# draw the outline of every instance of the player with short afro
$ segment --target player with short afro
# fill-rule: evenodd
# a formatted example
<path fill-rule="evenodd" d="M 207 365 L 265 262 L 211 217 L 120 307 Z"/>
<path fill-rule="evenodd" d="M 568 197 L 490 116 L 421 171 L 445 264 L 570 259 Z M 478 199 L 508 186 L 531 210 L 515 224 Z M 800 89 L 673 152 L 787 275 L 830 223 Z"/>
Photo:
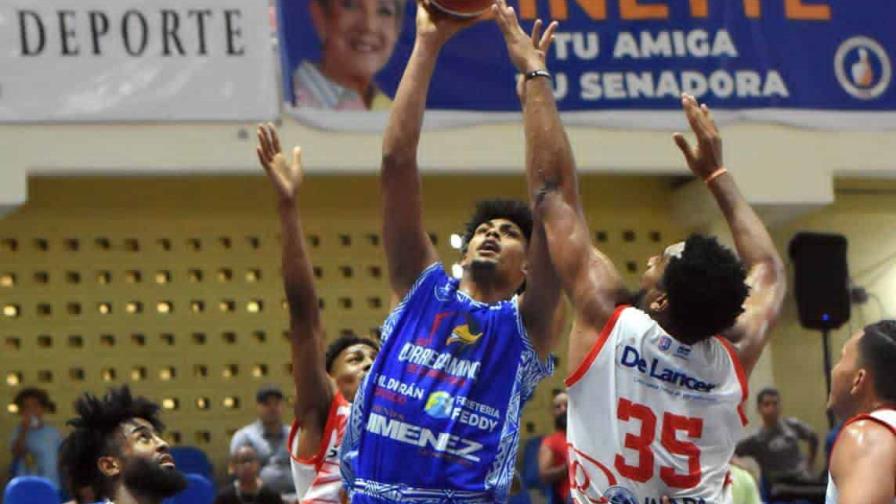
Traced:
<path fill-rule="evenodd" d="M 156 504 L 186 488 L 187 480 L 177 469 L 168 444 L 160 436 L 164 427 L 158 416 L 159 406 L 146 398 L 133 396 L 127 385 L 111 389 L 101 398 L 85 392 L 75 403 L 75 410 L 78 416 L 67 423 L 74 429 L 63 442 L 60 453 L 60 466 L 65 474 L 64 479 L 72 490 L 91 487 L 96 498 L 110 500 L 117 504 Z"/>

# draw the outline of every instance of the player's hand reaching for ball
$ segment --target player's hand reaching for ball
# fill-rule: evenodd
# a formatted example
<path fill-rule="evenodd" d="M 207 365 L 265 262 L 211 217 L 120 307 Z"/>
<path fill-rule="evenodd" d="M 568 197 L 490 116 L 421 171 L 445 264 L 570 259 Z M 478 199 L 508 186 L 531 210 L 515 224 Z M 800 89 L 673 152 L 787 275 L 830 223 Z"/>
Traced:
<path fill-rule="evenodd" d="M 440 11 L 427 0 L 417 0 L 416 33 L 418 43 L 434 44 L 438 48 L 445 44 L 454 34 L 492 15 L 489 10 L 482 16 L 467 18 L 450 15 Z"/>
<path fill-rule="evenodd" d="M 691 127 L 697 139 L 697 147 L 693 149 L 682 133 L 675 133 L 673 137 L 684 156 L 691 171 L 698 177 L 705 180 L 718 170 L 723 167 L 722 152 L 722 141 L 717 127 L 706 104 L 700 105 L 692 95 L 682 94 L 682 106 Z"/>
<path fill-rule="evenodd" d="M 301 148 L 297 146 L 292 150 L 292 163 L 288 162 L 282 151 L 277 133 L 273 124 L 259 124 L 257 129 L 258 143 L 256 150 L 260 163 L 265 170 L 277 193 L 280 202 L 293 203 L 303 179 L 303 172 L 301 164 Z"/>
<path fill-rule="evenodd" d="M 535 22 L 531 34 L 526 34 L 520 25 L 517 16 L 513 7 L 508 6 L 506 0 L 497 0 L 492 9 L 493 15 L 505 39 L 511 61 L 520 73 L 524 74 L 538 70 L 546 70 L 546 58 L 547 52 L 552 42 L 558 25 L 556 21 L 550 23 L 543 33 L 541 32 L 543 24 L 540 19 Z"/>

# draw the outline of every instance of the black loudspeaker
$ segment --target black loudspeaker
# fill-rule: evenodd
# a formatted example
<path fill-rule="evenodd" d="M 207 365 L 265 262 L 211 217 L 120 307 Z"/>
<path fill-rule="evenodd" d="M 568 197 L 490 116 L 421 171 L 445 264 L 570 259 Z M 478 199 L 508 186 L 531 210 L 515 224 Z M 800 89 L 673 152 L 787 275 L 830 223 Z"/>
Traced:
<path fill-rule="evenodd" d="M 789 254 L 795 268 L 795 277 L 794 286 L 800 321 L 803 326 L 810 329 L 827 330 L 838 328 L 850 319 L 849 278 L 847 260 L 847 240 L 843 235 L 805 232 L 795 234 L 789 245 Z"/>

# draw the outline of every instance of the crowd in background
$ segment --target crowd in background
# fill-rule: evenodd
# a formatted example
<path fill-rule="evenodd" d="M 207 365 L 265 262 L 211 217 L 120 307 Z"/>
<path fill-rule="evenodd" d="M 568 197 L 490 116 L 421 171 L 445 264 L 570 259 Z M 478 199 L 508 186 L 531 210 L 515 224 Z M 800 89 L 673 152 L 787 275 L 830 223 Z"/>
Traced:
<path fill-rule="evenodd" d="M 808 503 L 823 502 L 830 451 L 839 428 L 833 429 L 826 438 L 822 466 L 818 466 L 820 437 L 806 422 L 782 414 L 780 391 L 767 387 L 756 395 L 756 407 L 762 422 L 751 434 L 738 443 L 735 456 L 732 460 L 730 477 L 735 504 L 753 504 L 766 501 Z M 263 386 L 256 393 L 257 418 L 237 431 L 231 439 L 228 466 L 228 479 L 220 488 L 215 504 L 296 502 L 287 443 L 290 428 L 284 420 L 286 402 L 283 392 L 275 386 Z M 60 475 L 58 451 L 62 438 L 59 428 L 45 422 L 45 415 L 56 408 L 44 390 L 29 387 L 21 390 L 14 399 L 21 419 L 8 438 L 13 460 L 9 469 L 9 478 L 26 475 L 41 476 L 61 488 L 63 479 Z M 537 457 L 538 477 L 547 503 L 571 503 L 566 433 L 567 394 L 563 389 L 553 390 L 552 410 L 555 431 L 540 439 Z M 81 489 L 72 496 L 72 502 L 94 502 L 90 489 Z"/>

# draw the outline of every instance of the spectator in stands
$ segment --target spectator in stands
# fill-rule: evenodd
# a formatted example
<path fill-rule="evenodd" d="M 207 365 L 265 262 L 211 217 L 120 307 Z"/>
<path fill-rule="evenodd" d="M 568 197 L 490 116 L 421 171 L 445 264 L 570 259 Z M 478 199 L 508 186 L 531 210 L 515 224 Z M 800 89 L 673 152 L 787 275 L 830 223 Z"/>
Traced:
<path fill-rule="evenodd" d="M 814 465 L 818 447 L 818 436 L 807 424 L 793 417 L 781 418 L 780 407 L 780 393 L 775 388 L 767 388 L 760 391 L 757 397 L 757 405 L 763 424 L 759 430 L 739 443 L 736 450 L 737 456 L 749 456 L 754 458 L 760 466 L 763 476 L 770 484 L 783 483 L 787 484 L 818 483 L 819 479 L 810 471 Z M 801 452 L 799 444 L 800 440 L 808 442 L 808 458 Z"/>
<path fill-rule="evenodd" d="M 96 498 L 121 504 L 156 504 L 186 488 L 188 480 L 177 470 L 167 443 L 159 437 L 163 427 L 158 417 L 159 406 L 142 397 L 133 397 L 127 386 L 110 389 L 102 399 L 85 392 L 74 404 L 78 417 L 67 422 L 74 429 L 63 442 L 60 452 L 60 466 L 70 487 L 76 489 L 91 487 Z"/>
<path fill-rule="evenodd" d="M 259 475 L 260 465 L 256 450 L 250 445 L 244 445 L 237 448 L 236 452 L 231 456 L 230 471 L 235 477 L 234 482 L 219 493 L 213 504 L 241 504 L 245 503 L 268 504 L 282 504 L 283 502 L 279 494 L 265 486 Z"/>
<path fill-rule="evenodd" d="M 540 447 L 538 461 L 540 478 L 543 482 L 551 487 L 551 503 L 563 503 L 570 502 L 570 488 L 568 474 L 568 453 L 566 435 L 568 395 L 563 389 L 554 389 L 553 411 L 555 430 L 552 434 L 544 437 Z"/>
<path fill-rule="evenodd" d="M 321 62 L 302 61 L 294 70 L 292 75 L 295 103 L 297 107 L 340 110 L 383 110 L 391 105 L 390 99 L 374 84 L 374 77 L 389 61 L 400 33 L 405 7 L 405 0 L 309 0 L 308 6 L 315 29 L 321 41 Z"/>
<path fill-rule="evenodd" d="M 230 450 L 231 456 L 235 455 L 239 447 L 246 445 L 253 446 L 261 465 L 260 477 L 267 487 L 280 494 L 295 494 L 290 466 L 290 457 L 287 447 L 289 428 L 283 421 L 284 407 L 284 396 L 281 390 L 274 386 L 262 386 L 256 395 L 258 419 L 236 432 L 231 441 Z"/>
<path fill-rule="evenodd" d="M 11 439 L 12 463 L 10 473 L 12 477 L 27 475 L 39 476 L 50 480 L 58 487 L 60 483 L 58 467 L 58 452 L 61 441 L 61 435 L 57 429 L 45 423 L 44 414 L 53 407 L 46 391 L 36 388 L 25 388 L 16 395 L 14 402 L 18 409 L 21 420 L 14 430 Z"/>

